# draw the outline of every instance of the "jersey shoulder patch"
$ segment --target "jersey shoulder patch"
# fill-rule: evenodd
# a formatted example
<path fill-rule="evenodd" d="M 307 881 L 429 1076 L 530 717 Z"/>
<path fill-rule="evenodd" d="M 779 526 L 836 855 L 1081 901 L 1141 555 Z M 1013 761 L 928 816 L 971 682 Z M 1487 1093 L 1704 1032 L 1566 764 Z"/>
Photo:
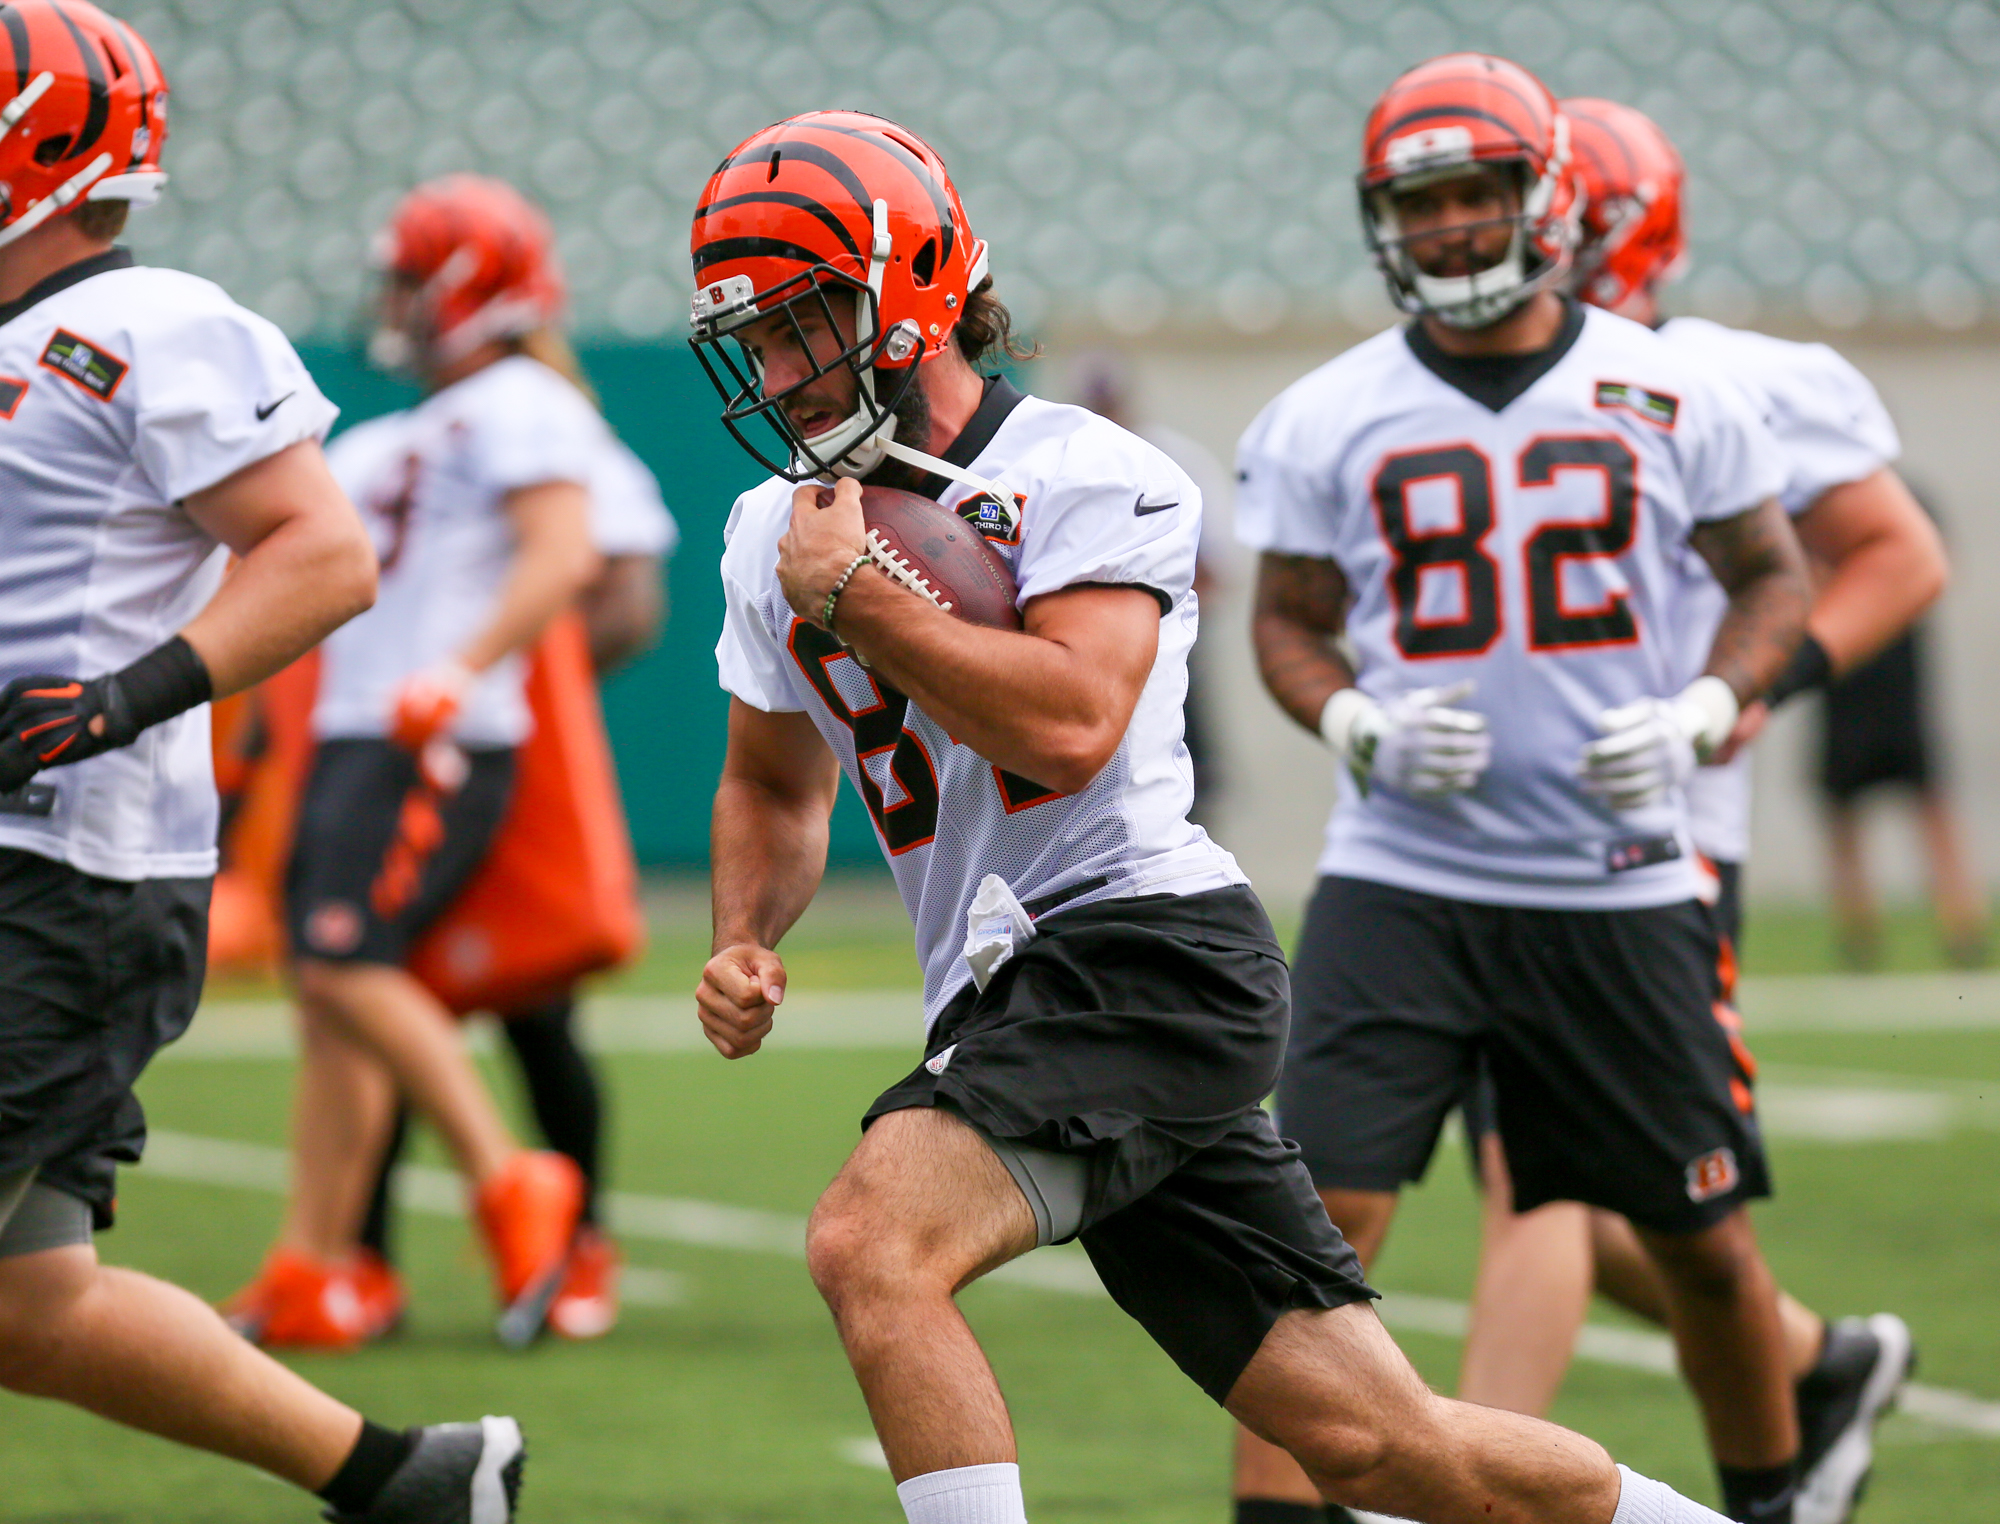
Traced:
<path fill-rule="evenodd" d="M 1598 409 L 1626 411 L 1667 431 L 1673 431 L 1680 407 L 1679 398 L 1669 393 L 1651 390 L 1630 382 L 1611 380 L 1601 380 L 1596 383 L 1594 401 Z"/>
<path fill-rule="evenodd" d="M 56 328 L 39 360 L 40 365 L 102 401 L 111 401 L 130 368 L 129 364 L 99 345 L 63 328 Z"/>

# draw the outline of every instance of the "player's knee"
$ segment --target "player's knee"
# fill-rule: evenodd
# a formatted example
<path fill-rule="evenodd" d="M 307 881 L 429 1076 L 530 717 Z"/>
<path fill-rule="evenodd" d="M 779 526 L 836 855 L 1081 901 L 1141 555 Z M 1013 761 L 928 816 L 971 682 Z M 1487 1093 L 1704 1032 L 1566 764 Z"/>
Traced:
<path fill-rule="evenodd" d="M 864 1194 L 835 1183 L 813 1213 L 807 1232 L 807 1266 L 816 1287 L 836 1310 L 852 1300 L 907 1292 L 921 1281 L 921 1269 L 905 1235 L 894 1222 L 868 1210 Z"/>
<path fill-rule="evenodd" d="M 1747 1282 L 1763 1274 L 1761 1254 L 1750 1231 L 1747 1216 L 1741 1211 L 1708 1228 L 1689 1234 L 1648 1234 L 1646 1242 L 1661 1270 L 1684 1294 L 1719 1299 L 1735 1296 Z"/>

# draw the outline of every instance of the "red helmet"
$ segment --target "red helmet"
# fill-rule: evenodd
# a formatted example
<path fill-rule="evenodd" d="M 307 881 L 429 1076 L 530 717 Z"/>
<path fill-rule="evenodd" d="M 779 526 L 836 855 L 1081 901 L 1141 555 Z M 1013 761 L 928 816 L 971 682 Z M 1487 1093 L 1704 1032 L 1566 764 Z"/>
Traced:
<path fill-rule="evenodd" d="M 875 468 L 895 430 L 894 410 L 916 378 L 918 365 L 947 346 L 971 292 L 987 280 L 987 247 L 972 234 L 963 205 L 938 154 L 907 129 L 877 116 L 851 111 L 821 111 L 798 116 L 756 133 L 726 156 L 703 190 L 692 226 L 691 251 L 695 280 L 691 343 L 725 401 L 723 421 L 758 462 L 794 481 L 837 471 L 860 476 Z M 726 336 L 755 320 L 784 311 L 797 326 L 799 303 L 816 303 L 828 327 L 836 331 L 828 290 L 853 293 L 853 343 L 794 387 L 767 397 L 757 356 Z M 858 377 L 857 410 L 851 417 L 808 441 L 784 413 L 784 398 L 844 364 Z M 742 425 L 759 416 L 778 432 L 782 450 L 775 456 L 747 438 Z"/>
<path fill-rule="evenodd" d="M 156 199 L 166 177 L 158 165 L 166 134 L 166 82 L 153 53 L 132 29 L 82 0 L 13 0 L 0 8 L 0 81 L 11 75 L 12 93 L 0 105 L 0 246 L 12 242 L 33 228 L 87 200 L 123 200 L 144 206 Z"/>
<path fill-rule="evenodd" d="M 1681 158 L 1657 124 L 1636 109 L 1603 99 L 1577 98 L 1563 101 L 1561 108 L 1571 124 L 1574 174 L 1583 200 L 1582 241 L 1576 257 L 1575 289 L 1584 300 L 1608 308 L 1617 308 L 1631 297 L 1675 276 L 1686 257 L 1686 242 L 1681 215 L 1685 170 Z"/>
<path fill-rule="evenodd" d="M 1402 74 L 1380 97 L 1366 121 L 1359 187 L 1364 234 L 1397 304 L 1403 311 L 1429 314 L 1456 327 L 1475 328 L 1491 324 L 1561 277 L 1568 267 L 1576 238 L 1576 195 L 1567 170 L 1568 126 L 1551 93 L 1530 72 L 1502 58 L 1464 52 L 1433 59 Z M 1509 250 L 1496 265 L 1468 276 L 1440 277 L 1424 274 L 1410 258 L 1397 222 L 1393 192 L 1456 176 L 1485 164 L 1506 167 L 1517 173 L 1520 205 Z"/>
<path fill-rule="evenodd" d="M 375 239 L 373 255 L 378 267 L 407 290 L 407 304 L 386 315 L 370 342 L 370 355 L 384 367 L 432 369 L 460 358 L 486 342 L 514 338 L 553 322 L 563 307 L 565 292 L 548 219 L 505 181 L 469 174 L 453 174 L 422 184 L 405 195 Z"/>

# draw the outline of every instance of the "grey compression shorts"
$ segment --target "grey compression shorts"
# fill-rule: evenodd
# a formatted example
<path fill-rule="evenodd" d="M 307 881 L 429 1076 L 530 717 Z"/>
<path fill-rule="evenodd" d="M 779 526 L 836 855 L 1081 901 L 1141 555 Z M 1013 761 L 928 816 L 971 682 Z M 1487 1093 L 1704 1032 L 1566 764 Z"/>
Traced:
<path fill-rule="evenodd" d="M 37 1182 L 34 1169 L 0 1175 L 0 1259 L 92 1242 L 92 1208 L 81 1199 Z"/>

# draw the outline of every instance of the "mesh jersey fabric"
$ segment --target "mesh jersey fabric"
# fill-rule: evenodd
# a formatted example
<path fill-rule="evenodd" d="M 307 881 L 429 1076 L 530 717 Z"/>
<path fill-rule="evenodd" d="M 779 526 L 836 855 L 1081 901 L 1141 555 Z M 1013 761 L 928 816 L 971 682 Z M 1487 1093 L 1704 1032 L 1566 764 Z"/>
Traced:
<path fill-rule="evenodd" d="M 176 633 L 206 604 L 220 582 L 227 554 L 185 511 L 183 500 L 300 441 L 323 437 L 336 415 L 281 332 L 208 281 L 177 271 L 138 266 L 121 250 L 44 282 L 53 290 L 0 308 L 0 616 L 0 684 L 38 671 L 89 678 L 121 669 Z M 203 876 L 216 869 L 217 808 L 205 704 L 146 730 L 131 745 L 40 775 L 55 797 L 48 815 L 0 814 L 0 842 L 115 880 Z"/>
<path fill-rule="evenodd" d="M 1561 357 L 1527 357 L 1546 367 L 1496 407 L 1479 402 L 1419 360 L 1407 329 L 1389 329 L 1306 375 L 1265 408 L 1241 441 L 1236 508 L 1238 537 L 1258 551 L 1333 559 L 1345 572 L 1351 600 L 1346 627 L 1358 657 L 1360 688 L 1382 703 L 1416 688 L 1470 679 L 1476 687 L 1464 704 L 1489 718 L 1494 761 L 1473 791 L 1428 801 L 1379 785 L 1364 799 L 1343 775 L 1318 870 L 1466 900 L 1556 908 L 1633 908 L 1695 897 L 1699 887 L 1679 792 L 1639 811 L 1614 812 L 1579 788 L 1578 759 L 1605 709 L 1680 689 L 1686 540 L 1700 522 L 1733 517 L 1776 495 L 1786 478 L 1779 449 L 1746 400 L 1643 326 L 1587 308 Z"/>
<path fill-rule="evenodd" d="M 788 524 L 793 487 L 775 477 L 739 498 L 730 516 L 722 568 L 727 614 L 717 653 L 721 683 L 733 696 L 761 710 L 807 712 L 870 809 L 882 849 L 915 924 L 928 1024 L 971 976 L 961 953 L 965 911 L 981 878 L 997 872 L 1024 903 L 1075 890 L 1071 904 L 1157 892 L 1184 894 L 1245 881 L 1232 857 L 1186 819 L 1192 796 L 1192 765 L 1181 736 L 1188 656 L 1198 626 L 1193 581 L 1201 518 L 1200 493 L 1172 461 L 1145 441 L 1084 409 L 1020 397 L 968 468 L 1000 483 L 1022 503 L 1015 543 L 995 544 L 1015 572 L 1020 602 L 1081 583 L 1144 587 L 1163 603 L 1158 652 L 1125 736 L 1104 771 L 1077 795 L 1060 795 L 1000 771 L 951 738 L 915 704 L 877 681 L 828 634 L 795 618 L 776 579 L 777 543 Z M 939 499 L 951 507 L 976 494 L 953 482 Z"/>

